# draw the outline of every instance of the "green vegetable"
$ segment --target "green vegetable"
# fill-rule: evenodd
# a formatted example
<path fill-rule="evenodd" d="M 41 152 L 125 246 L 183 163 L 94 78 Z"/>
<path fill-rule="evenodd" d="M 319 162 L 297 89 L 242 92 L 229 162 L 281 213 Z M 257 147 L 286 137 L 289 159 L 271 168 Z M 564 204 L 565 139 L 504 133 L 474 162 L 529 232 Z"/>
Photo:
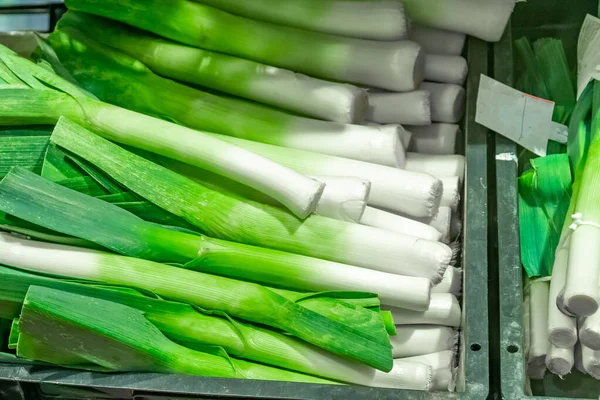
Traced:
<path fill-rule="evenodd" d="M 14 88 L 0 85 L 3 100 L 0 106 L 0 125 L 20 125 L 55 124 L 60 116 L 67 116 L 83 124 L 94 131 L 120 143 L 140 148 L 191 163 L 245 184 L 269 195 L 279 201 L 300 217 L 306 217 L 315 209 L 324 185 L 247 151 L 215 139 L 203 133 L 97 101 L 86 92 L 43 67 L 18 56 L 6 47 L 0 47 L 0 59 L 28 88 Z M 48 47 L 43 41 L 39 46 Z"/>
<path fill-rule="evenodd" d="M 89 368 L 95 366 L 108 371 L 134 371 L 157 372 L 220 377 L 329 383 L 322 379 L 244 361 L 230 359 L 223 350 L 207 347 L 198 352 L 177 344 L 165 337 L 139 310 L 108 301 L 43 287 L 32 286 L 27 293 L 19 323 L 19 333 L 17 349 L 18 356 L 34 360 L 39 360 L 65 366 Z"/>
<path fill-rule="evenodd" d="M 326 81 L 267 65 L 248 60 L 184 45 L 160 38 L 127 25 L 89 14 L 70 11 L 59 20 L 59 29 L 71 26 L 80 30 L 99 42 L 119 50 L 141 61 L 156 73 L 179 81 L 191 83 L 301 114 L 322 119 L 346 123 L 362 123 L 369 105 L 366 91 L 353 85 Z"/>
<path fill-rule="evenodd" d="M 293 337 L 235 320 L 230 317 L 202 312 L 189 305 L 148 297 L 126 288 L 82 284 L 33 274 L 0 266 L 0 276 L 4 285 L 0 292 L 0 304 L 9 303 L 12 299 L 14 308 L 0 307 L 0 317 L 5 318 L 15 318 L 19 316 L 23 300 L 30 286 L 42 286 L 119 303 L 143 311 L 146 318 L 161 330 L 163 334 L 172 340 L 189 348 L 200 350 L 207 345 L 223 347 L 229 355 L 309 374 L 346 382 L 360 384 L 368 384 L 375 370 L 324 351 Z M 10 287 L 12 291 L 7 291 L 5 287 Z"/>
<path fill-rule="evenodd" d="M 139 61 L 109 47 L 102 45 L 72 27 L 65 27 L 49 36 L 48 40 L 62 64 L 78 83 L 104 101 L 149 115 L 165 118 L 199 130 L 215 132 L 267 143 L 357 159 L 375 163 L 402 167 L 404 162 L 404 150 L 398 135 L 399 128 L 393 129 L 341 124 L 298 117 L 254 103 L 238 99 L 219 96 L 204 92 L 156 75 Z"/>
<path fill-rule="evenodd" d="M 281 26 L 240 17 L 203 5 L 184 0 L 147 0 L 142 3 L 132 0 L 70 0 L 65 2 L 69 9 L 107 17 L 160 35 L 188 45 L 244 58 L 322 78 L 345 82 L 350 82 L 399 91 L 413 91 L 423 79 L 424 54 L 418 45 L 409 41 L 387 41 L 375 42 L 349 38 Z"/>
<path fill-rule="evenodd" d="M 292 301 L 262 286 L 138 259 L 90 250 L 18 239 L 6 234 L 0 234 L 2 249 L 0 263 L 27 270 L 55 276 L 136 288 L 154 293 L 162 297 L 191 304 L 212 311 L 220 311 L 234 317 L 280 329 L 313 344 L 338 354 L 357 359 L 376 368 L 386 371 L 391 369 L 391 348 L 383 322 L 377 313 L 342 302 L 331 300 L 324 302 L 314 301 L 309 307 L 319 309 L 315 312 L 297 302 Z M 321 315 L 321 311 L 332 303 L 336 306 L 331 319 Z"/>
<path fill-rule="evenodd" d="M 199 228 L 201 232 L 212 237 L 300 254 L 392 273 L 425 277 L 439 282 L 452 257 L 452 250 L 446 245 L 436 242 L 422 240 L 409 236 L 327 218 L 316 216 L 300 221 L 278 208 L 245 200 L 213 191 L 167 169 L 123 149 L 93 134 L 74 123 L 61 118 L 51 138 L 52 142 L 90 162 L 128 189 Z M 190 258 L 196 257 L 186 252 L 180 252 L 176 262 L 184 255 Z"/>

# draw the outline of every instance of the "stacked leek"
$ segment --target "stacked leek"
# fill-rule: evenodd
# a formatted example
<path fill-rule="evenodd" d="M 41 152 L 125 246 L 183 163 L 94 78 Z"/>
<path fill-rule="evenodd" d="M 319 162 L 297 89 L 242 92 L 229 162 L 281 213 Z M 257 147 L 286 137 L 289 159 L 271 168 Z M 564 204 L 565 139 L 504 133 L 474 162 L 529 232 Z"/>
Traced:
<path fill-rule="evenodd" d="M 0 154 L 0 230 L 0 251 L 0 318 L 13 320 L 7 357 L 22 362 L 44 362 L 75 368 L 111 372 L 146 371 L 222 377 L 373 386 L 425 390 L 452 390 L 457 359 L 457 330 L 463 321 L 458 301 L 463 273 L 454 265 L 461 228 L 459 206 L 465 168 L 464 157 L 454 154 L 464 107 L 465 60 L 460 56 L 465 37 L 422 25 L 410 32 L 403 4 L 395 1 L 286 0 L 283 4 L 270 1 L 186 0 L 117 1 L 70 0 L 56 31 L 40 42 L 32 63 L 0 47 L 0 123 L 10 133 Z M 408 13 L 424 25 L 469 32 L 477 30 L 422 20 L 418 5 L 407 2 Z M 503 28 L 504 16 L 482 9 Z M 55 342 L 65 333 L 73 337 L 70 343 Z"/>
<path fill-rule="evenodd" d="M 569 136 L 566 150 L 558 143 L 549 143 L 549 156 L 530 160 L 531 169 L 524 172 L 519 181 L 521 240 L 523 265 L 530 279 L 525 288 L 526 347 L 527 373 L 530 379 L 543 379 L 547 371 L 562 377 L 572 372 L 574 366 L 583 373 L 600 380 L 596 366 L 600 344 L 600 331 L 598 307 L 600 300 L 599 284 L 600 276 L 594 243 L 598 241 L 598 212 L 596 189 L 598 162 L 598 134 L 600 127 L 600 87 L 597 82 L 590 83 L 577 101 L 571 72 L 561 41 L 553 38 L 542 38 L 532 44 L 523 37 L 514 43 L 520 60 L 521 72 L 518 82 L 519 88 L 534 95 L 550 99 L 556 103 L 553 120 L 569 124 Z"/>

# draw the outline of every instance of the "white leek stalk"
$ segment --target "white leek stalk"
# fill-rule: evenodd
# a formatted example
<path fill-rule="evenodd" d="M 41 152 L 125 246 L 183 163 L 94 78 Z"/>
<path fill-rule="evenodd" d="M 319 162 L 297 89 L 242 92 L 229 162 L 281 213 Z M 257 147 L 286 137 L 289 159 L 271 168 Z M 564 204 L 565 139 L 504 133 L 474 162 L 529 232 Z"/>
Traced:
<path fill-rule="evenodd" d="M 438 231 L 442 233 L 442 237 L 441 241 L 445 243 L 449 243 L 454 236 L 451 236 L 451 231 L 452 211 L 450 207 L 439 207 L 438 212 L 434 217 L 421 218 L 409 217 L 413 220 L 422 223 L 426 224 L 434 228 Z"/>
<path fill-rule="evenodd" d="M 409 152 L 407 155 L 405 169 L 412 171 L 427 173 L 436 176 L 458 176 L 462 182 L 465 176 L 465 157 L 461 155 L 432 155 Z"/>
<path fill-rule="evenodd" d="M 408 34 L 408 25 L 402 3 L 388 0 L 376 1 L 294 0 L 286 0 L 284 4 L 276 0 L 193 0 L 205 4 L 245 17 L 308 30 L 329 33 L 343 36 L 386 41 L 406 38 Z"/>
<path fill-rule="evenodd" d="M 433 371 L 433 378 L 431 390 L 436 391 L 446 391 L 453 386 L 453 370 L 455 369 L 456 355 L 454 351 L 448 350 L 439 352 L 406 358 L 400 359 L 404 361 L 417 362 L 423 363 L 431 367 Z"/>
<path fill-rule="evenodd" d="M 70 11 L 60 19 L 59 29 L 68 26 L 73 26 L 83 31 L 102 44 L 115 48 L 141 61 L 153 71 L 162 76 L 212 89 L 311 117 L 345 123 L 359 123 L 363 120 L 368 108 L 368 98 L 365 90 L 353 85 L 327 81 L 253 61 L 193 47 L 163 39 L 120 23 L 88 14 Z"/>
<path fill-rule="evenodd" d="M 406 127 L 414 134 L 409 148 L 411 152 L 439 155 L 448 155 L 456 153 L 457 138 L 461 131 L 458 125 L 454 124 L 438 123 L 427 126 L 416 126 Z"/>
<path fill-rule="evenodd" d="M 445 272 L 441 282 L 433 287 L 431 291 L 433 295 L 433 293 L 450 293 L 458 297 L 461 293 L 462 287 L 462 276 L 463 274 L 461 269 L 454 267 L 449 267 Z"/>
<path fill-rule="evenodd" d="M 456 345 L 458 338 L 458 333 L 455 329 L 448 327 L 421 325 L 409 325 L 405 326 L 396 326 L 396 335 L 390 337 L 392 345 L 392 353 L 394 358 L 403 358 L 427 354 L 447 350 L 452 350 Z"/>
<path fill-rule="evenodd" d="M 449 31 L 430 27 L 419 24 L 413 23 L 411 27 L 410 35 L 410 39 L 421 45 L 425 52 L 429 54 L 452 55 L 461 55 L 466 39 L 466 35 L 463 33 Z"/>
<path fill-rule="evenodd" d="M 486 41 L 495 42 L 500 40 L 514 8 L 515 0 L 489 1 L 454 0 L 403 0 L 407 13 L 414 22 L 433 27 L 467 34 Z"/>
<path fill-rule="evenodd" d="M 394 131 L 400 130 L 400 139 L 405 149 L 409 148 L 412 138 L 413 134 L 404 128 L 400 129 L 398 124 L 380 124 L 373 122 L 365 121 L 364 125 L 369 126 L 376 126 L 383 130 L 396 130 Z"/>
<path fill-rule="evenodd" d="M 425 64 L 425 80 L 433 82 L 447 83 L 450 84 L 463 85 L 466 79 L 468 72 L 468 67 L 466 59 L 460 56 L 427 54 Z"/>
<path fill-rule="evenodd" d="M 396 232 L 410 235 L 428 240 L 436 241 L 440 241 L 442 234 L 434 228 L 430 226 L 401 216 L 388 212 L 367 206 L 359 223 L 369 226 Z"/>
<path fill-rule="evenodd" d="M 428 125 L 431 125 L 431 116 L 430 93 L 424 90 L 419 90 L 415 91 L 402 93 L 383 93 L 369 92 L 369 109 L 366 116 L 366 120 L 382 124 Z"/>
<path fill-rule="evenodd" d="M 582 366 L 585 371 L 586 372 L 595 379 L 600 380 L 600 351 L 596 351 L 585 346 L 581 344 L 581 356 Z"/>
<path fill-rule="evenodd" d="M 579 339 L 583 345 L 591 349 L 596 351 L 600 351 L 600 311 L 597 311 L 596 313 L 588 317 L 581 318 L 579 321 Z"/>
<path fill-rule="evenodd" d="M 372 186 L 369 200 L 369 204 L 375 207 L 401 212 L 407 215 L 418 217 L 432 217 L 437 211 L 443 190 L 443 185 L 440 180 L 428 174 L 420 173 L 342 158 L 281 147 L 220 135 L 215 135 L 215 137 L 249 150 L 304 174 L 311 175 L 350 176 L 362 178 L 370 181 Z"/>
<path fill-rule="evenodd" d="M 147 0 L 134 6 L 119 0 L 106 0 L 100 3 L 83 0 L 70 0 L 68 4 L 69 9 L 97 15 L 113 19 L 182 43 L 283 68 L 334 81 L 349 82 L 399 91 L 413 91 L 422 80 L 424 69 L 424 54 L 418 44 L 410 41 L 374 41 L 349 38 L 267 23 L 233 15 L 211 7 L 184 0 Z M 243 36 L 244 40 L 231 40 L 232 36 Z"/>
<path fill-rule="evenodd" d="M 562 377 L 570 373 L 574 365 L 574 347 L 560 348 L 556 346 L 551 344 L 549 347 L 548 353 L 546 357 L 546 366 L 549 371 L 554 374 Z"/>
<path fill-rule="evenodd" d="M 566 272 L 568 260 L 568 249 L 563 247 L 558 248 L 555 254 L 555 260 L 553 266 L 552 274 L 549 291 L 548 310 L 548 336 L 549 340 L 554 346 L 562 348 L 572 348 L 576 343 L 578 338 L 577 325 L 576 319 L 563 313 L 557 305 L 557 299 L 563 289 L 566 279 Z"/>
<path fill-rule="evenodd" d="M 451 84 L 428 82 L 424 82 L 419 86 L 419 90 L 425 90 L 430 92 L 431 110 L 431 120 L 435 122 L 456 123 L 460 121 L 464 114 L 466 105 L 466 93 L 464 88 L 455 84 Z"/>
<path fill-rule="evenodd" d="M 449 293 L 436 293 L 431 295 L 431 301 L 428 309 L 420 312 L 393 307 L 382 307 L 385 309 L 391 311 L 393 317 L 396 325 L 438 325 L 458 328 L 461 324 L 461 310 L 458 301 L 454 295 Z"/>
<path fill-rule="evenodd" d="M 457 176 L 445 176 L 440 178 L 443 183 L 443 192 L 441 202 L 439 206 L 450 207 L 452 211 L 456 211 L 460 202 L 460 178 Z"/>
<path fill-rule="evenodd" d="M 393 361 L 394 366 L 390 372 L 386 373 L 380 371 L 376 371 L 371 386 L 376 387 L 428 391 L 432 389 L 433 373 L 432 368 L 424 363 L 416 362 L 411 362 L 400 359 Z"/>
<path fill-rule="evenodd" d="M 545 370 L 545 362 L 550 344 L 547 333 L 548 321 L 548 309 L 549 287 L 549 282 L 545 281 L 531 281 L 529 287 L 530 293 L 529 297 L 530 303 L 530 310 L 529 314 L 530 324 L 530 340 L 529 353 L 527 361 L 529 366 L 531 366 L 533 370 L 537 370 L 540 365 L 543 365 Z"/>
<path fill-rule="evenodd" d="M 313 176 L 311 177 L 326 184 L 323 194 L 315 210 L 315 214 L 346 221 L 359 223 L 364 214 L 371 187 L 370 182 L 361 178 L 347 177 Z"/>

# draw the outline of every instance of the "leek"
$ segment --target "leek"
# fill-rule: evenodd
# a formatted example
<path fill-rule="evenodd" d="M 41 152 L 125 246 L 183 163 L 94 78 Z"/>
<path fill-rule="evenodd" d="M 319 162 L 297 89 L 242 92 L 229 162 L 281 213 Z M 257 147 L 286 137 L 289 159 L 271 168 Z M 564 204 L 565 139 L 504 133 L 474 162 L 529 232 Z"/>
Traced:
<path fill-rule="evenodd" d="M 48 136 L 34 136 L 6 135 L 6 132 L 0 132 L 0 177 L 5 176 L 12 167 L 19 166 L 37 173 L 41 172 L 44 155 L 48 146 L 49 141 Z"/>
<path fill-rule="evenodd" d="M 421 126 L 411 127 L 407 127 L 413 134 L 411 145 L 409 149 L 414 152 L 436 155 L 450 155 L 456 153 L 457 138 L 461 133 L 459 126 L 454 124 L 437 123 L 429 126 L 419 127 Z M 445 174 L 451 175 L 449 172 Z"/>
<path fill-rule="evenodd" d="M 455 56 L 432 54 L 427 54 L 425 64 L 425 73 L 424 78 L 428 81 L 460 85 L 462 86 L 465 82 L 468 72 L 468 65 L 466 59 L 460 56 Z"/>
<path fill-rule="evenodd" d="M 412 220 L 419 223 L 425 224 L 437 230 L 442 234 L 441 241 L 444 243 L 449 243 L 454 237 L 451 232 L 452 211 L 450 207 L 440 207 L 437 214 L 433 217 L 423 218 L 417 218 L 411 217 Z M 402 216 L 406 218 L 406 216 L 400 215 Z"/>
<path fill-rule="evenodd" d="M 351 176 L 362 178 L 371 182 L 371 191 L 368 203 L 373 206 L 417 217 L 430 217 L 434 215 L 439 206 L 444 186 L 440 180 L 426 173 L 420 173 L 342 158 L 259 143 L 227 136 L 219 135 L 215 137 L 254 152 L 297 171 L 308 175 Z"/>
<path fill-rule="evenodd" d="M 430 366 L 423 363 L 415 362 L 410 362 L 402 360 L 394 360 L 394 365 L 391 371 L 387 373 L 377 372 L 373 379 L 372 386 L 378 387 L 389 388 L 398 387 L 398 382 L 402 382 L 402 388 L 409 390 L 417 390 L 428 391 L 432 389 L 433 372 Z"/>
<path fill-rule="evenodd" d="M 367 121 L 383 124 L 431 125 L 431 117 L 430 92 L 423 90 L 417 90 L 412 92 L 400 93 L 378 93 L 374 92 L 369 94 L 369 110 L 366 116 Z"/>
<path fill-rule="evenodd" d="M 600 312 L 596 312 L 596 313 L 590 316 L 583 318 L 579 319 L 579 339 L 583 345 L 591 349 L 596 350 L 600 350 Z"/>
<path fill-rule="evenodd" d="M 371 184 L 367 180 L 351 177 L 317 176 L 311 177 L 326 184 L 324 191 L 315 210 L 314 214 L 350 222 L 360 222 L 365 210 L 371 188 Z M 165 157 L 146 157 L 171 170 L 189 178 L 212 190 L 237 195 L 261 203 L 277 206 L 279 203 L 261 193 L 215 174 Z"/>
<path fill-rule="evenodd" d="M 600 380 L 600 351 L 595 351 L 581 344 L 581 356 L 582 366 L 584 371 L 595 379 Z"/>
<path fill-rule="evenodd" d="M 422 80 L 424 56 L 418 44 L 408 41 L 373 41 L 348 38 L 276 25 L 236 16 L 211 7 L 183 0 L 153 0 L 142 3 L 131 1 L 70 0 L 65 3 L 69 9 L 97 15 L 123 22 L 185 44 L 244 58 L 326 79 L 355 83 L 401 91 L 414 90 Z"/>
<path fill-rule="evenodd" d="M 600 161 L 600 83 L 593 81 L 593 98 L 591 135 L 587 152 L 587 156 L 582 157 L 583 168 L 579 171 L 575 168 L 574 198 L 568 215 L 580 215 L 575 220 L 576 227 L 570 236 L 569 259 L 566 284 L 564 291 L 564 305 L 573 314 L 580 317 L 592 316 L 599 308 L 600 296 L 598 283 L 600 279 L 600 268 L 598 268 L 598 261 L 600 256 L 596 252 L 598 248 L 594 245 L 589 245 L 600 241 L 600 230 L 597 226 L 600 222 L 600 210 L 596 207 Z"/>
<path fill-rule="evenodd" d="M 365 385 L 370 385 L 372 377 L 378 374 L 375 370 L 324 351 L 293 337 L 232 319 L 200 312 L 190 305 L 157 299 L 141 295 L 134 291 L 129 291 L 116 287 L 100 287 L 96 285 L 87 285 L 28 273 L 0 266 L 0 275 L 6 286 L 11 288 L 10 292 L 4 289 L 0 290 L 0 301 L 4 302 L 0 310 L 0 315 L 4 318 L 15 318 L 19 316 L 24 298 L 30 285 L 43 286 L 120 303 L 137 309 L 144 312 L 147 319 L 159 328 L 168 338 L 187 347 L 200 349 L 204 345 L 213 345 L 223 347 L 229 355 L 339 381 Z M 13 308 L 3 307 L 10 302 Z"/>
<path fill-rule="evenodd" d="M 483 1 L 473 2 L 469 0 L 404 0 L 403 2 L 412 21 L 435 28 L 464 33 L 486 41 L 496 42 L 501 39 L 515 5 L 515 0 L 499 1 Z"/>
<path fill-rule="evenodd" d="M 441 390 L 445 391 L 450 389 L 453 384 L 453 370 L 455 369 L 456 355 L 454 351 L 447 350 L 434 353 L 400 359 L 409 362 L 416 362 L 423 363 L 431 367 L 433 372 L 433 377 L 431 390 Z"/>
<path fill-rule="evenodd" d="M 299 217 L 306 217 L 313 211 L 323 189 L 323 184 L 315 181 L 249 152 L 218 140 L 203 133 L 94 100 L 83 91 L 44 68 L 20 57 L 5 47 L 0 47 L 0 58 L 15 73 L 29 85 L 30 89 L 12 89 L 0 87 L 3 100 L 0 109 L 0 125 L 55 124 L 60 116 L 69 116 L 97 132 L 110 132 L 110 138 L 115 141 L 184 160 L 252 187 L 278 200 Z"/>
<path fill-rule="evenodd" d="M 554 374 L 559 376 L 561 378 L 570 373 L 574 365 L 574 347 L 562 348 L 554 345 L 550 345 L 546 359 L 546 366 L 549 371 Z"/>
<path fill-rule="evenodd" d="M 191 83 L 301 114 L 317 118 L 345 123 L 360 123 L 364 118 L 368 105 L 367 91 L 352 85 L 326 81 L 249 60 L 187 46 L 159 38 L 123 24 L 93 15 L 70 11 L 59 20 L 59 29 L 70 26 L 77 28 L 101 43 L 119 50 L 141 61 L 156 73 L 179 81 Z"/>
<path fill-rule="evenodd" d="M 399 129 L 392 131 L 369 127 L 314 120 L 290 115 L 255 103 L 209 94 L 156 75 L 137 60 L 92 40 L 74 28 L 67 27 L 50 35 L 48 39 L 61 62 L 77 82 L 104 101 L 150 115 L 166 118 L 196 129 L 225 134 L 266 143 L 357 159 L 396 167 L 404 165 L 404 150 L 399 138 Z"/>
<path fill-rule="evenodd" d="M 338 354 L 354 358 L 374 367 L 387 371 L 391 370 L 389 343 L 385 343 L 373 331 L 368 334 L 341 322 L 336 322 L 291 301 L 262 286 L 160 264 L 148 261 L 89 250 L 12 238 L 5 234 L 0 234 L 2 241 L 2 263 L 25 270 L 57 276 L 116 285 L 124 285 L 149 291 L 163 297 L 195 305 L 207 310 L 224 312 L 231 316 L 281 329 L 308 342 Z M 355 343 L 340 344 L 351 337 Z"/>
<path fill-rule="evenodd" d="M 378 40 L 396 40 L 405 38 L 408 34 L 408 25 L 402 3 L 384 0 L 375 2 L 365 1 L 349 1 L 343 2 L 332 0 L 289 0 L 282 4 L 276 0 L 244 0 L 240 1 L 226 0 L 194 0 L 194 1 L 246 17 L 283 25 L 344 36 Z"/>
<path fill-rule="evenodd" d="M 429 54 L 452 55 L 456 56 L 461 54 L 466 40 L 466 34 L 438 29 L 414 23 L 411 25 L 410 39 L 421 45 L 425 52 Z"/>
<path fill-rule="evenodd" d="M 528 367 L 535 371 L 540 365 L 545 369 L 546 358 L 550 345 L 547 334 L 548 318 L 549 282 L 545 281 L 531 281 L 529 285 L 530 296 L 529 294 L 530 310 L 529 316 L 530 322 L 530 342 L 527 360 Z"/>
<path fill-rule="evenodd" d="M 82 195 L 20 170 L 13 170 L 0 184 L 0 209 L 47 227 L 78 237 L 89 239 L 105 247 L 126 255 L 159 261 L 185 263 L 196 259 L 196 269 L 203 258 L 216 267 L 218 259 L 223 267 L 230 264 L 230 252 L 226 250 L 230 244 L 235 247 L 239 246 L 232 243 L 197 236 L 182 232 L 175 231 L 146 222 L 119 208 L 103 201 Z M 338 249 L 347 246 L 342 243 L 327 241 L 325 236 L 315 234 L 304 225 L 297 223 L 293 227 L 300 236 L 290 237 L 282 232 L 275 232 L 271 240 L 272 246 L 285 239 L 299 252 L 314 253 L 315 247 L 320 247 L 334 255 L 339 254 L 338 258 L 348 258 L 348 252 L 336 253 Z M 248 266 L 256 265 L 254 259 L 249 257 L 251 251 L 257 260 L 268 258 L 269 250 L 246 246 L 244 261 Z M 434 281 L 440 281 L 443 268 L 433 277 Z M 325 226 L 338 221 L 323 218 Z M 263 237 L 265 230 L 259 226 L 258 236 Z M 339 279 L 335 275 L 329 278 L 330 282 Z M 313 260 L 307 258 L 306 265 L 312 265 Z M 215 251 L 222 248 L 221 258 Z M 285 267 L 287 260 L 283 259 L 281 268 Z M 429 301 L 425 294 L 420 301 Z M 370 254 L 372 260 L 378 250 Z M 321 275 L 316 275 L 315 281 L 319 281 Z M 422 274 L 423 270 L 410 272 Z M 312 237 L 316 244 L 309 244 Z M 390 257 L 396 262 L 400 258 Z M 268 221 L 266 213 L 262 218 Z M 94 214 L 103 218 L 93 218 Z M 252 222 L 248 227 L 256 225 Z M 322 274 L 328 274 L 323 269 Z"/>
<path fill-rule="evenodd" d="M 549 291 L 548 308 L 548 339 L 555 347 L 566 348 L 573 347 L 578 340 L 577 325 L 576 319 L 563 313 L 558 307 L 557 300 L 564 286 L 566 279 L 566 273 L 568 261 L 568 252 L 558 249 L 555 254 Z"/>
<path fill-rule="evenodd" d="M 204 233 L 219 238 L 292 252 L 398 274 L 427 277 L 435 282 L 439 281 L 452 256 L 452 250 L 443 244 L 333 219 L 314 216 L 302 222 L 278 208 L 242 200 L 213 191 L 182 176 L 131 153 L 69 121 L 61 119 L 51 138 L 52 142 L 85 159 L 101 169 L 119 183 L 151 202 L 196 226 Z"/>
<path fill-rule="evenodd" d="M 402 358 L 422 355 L 447 350 L 453 350 L 457 343 L 458 339 L 458 333 L 455 329 L 448 327 L 421 325 L 407 325 L 405 326 L 397 326 L 397 335 L 390 337 L 393 349 L 392 352 L 394 358 Z"/>
<path fill-rule="evenodd" d="M 428 82 L 424 82 L 419 86 L 419 90 L 424 90 L 430 92 L 431 110 L 431 120 L 435 122 L 450 123 L 454 124 L 460 121 L 465 112 L 466 102 L 466 92 L 463 87 L 453 84 Z"/>
<path fill-rule="evenodd" d="M 432 294 L 439 293 L 450 293 L 456 296 L 460 296 L 462 285 L 462 270 L 456 267 L 452 267 L 447 269 L 440 283 L 432 288 Z"/>
<path fill-rule="evenodd" d="M 461 324 L 461 311 L 460 306 L 455 296 L 449 293 L 437 293 L 431 295 L 431 301 L 427 310 L 423 311 L 416 311 L 392 307 L 385 307 L 385 309 L 391 311 L 394 320 L 400 325 L 439 325 L 459 328 Z"/>
<path fill-rule="evenodd" d="M 436 176 L 458 176 L 461 182 L 464 180 L 465 174 L 465 157 L 461 155 L 433 155 L 409 152 L 407 155 L 406 166 L 405 168 L 410 171 L 426 173 Z M 414 134 L 418 135 L 419 133 Z"/>
<path fill-rule="evenodd" d="M 367 207 L 360 221 L 362 224 L 373 227 L 410 235 L 428 240 L 436 241 L 440 241 L 442 237 L 442 234 L 434 228 L 430 226 L 401 216 L 371 207 Z"/>
<path fill-rule="evenodd" d="M 17 346 L 17 355 L 24 358 L 88 369 L 98 369 L 106 371 L 134 371 L 179 373 L 191 375 L 320 383 L 328 383 L 322 379 L 249 362 L 231 359 L 221 350 L 208 347 L 198 352 L 177 344 L 165 337 L 140 311 L 130 307 L 104 300 L 43 287 L 32 286 L 27 293 L 19 323 L 19 334 Z"/>

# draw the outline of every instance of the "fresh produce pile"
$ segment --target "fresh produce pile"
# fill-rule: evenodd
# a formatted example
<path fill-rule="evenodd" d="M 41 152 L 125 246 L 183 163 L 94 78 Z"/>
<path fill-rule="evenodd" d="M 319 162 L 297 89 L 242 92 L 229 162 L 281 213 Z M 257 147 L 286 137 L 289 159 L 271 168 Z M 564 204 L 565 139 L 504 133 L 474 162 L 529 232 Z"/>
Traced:
<path fill-rule="evenodd" d="M 67 0 L 68 11 L 48 38 L 40 39 L 31 61 L 0 47 L 0 260 L 0 315 L 7 338 L 0 362 L 48 364 L 102 372 L 143 371 L 207 376 L 429 390 L 452 390 L 461 315 L 459 301 L 462 273 L 456 264 L 461 226 L 459 207 L 465 168 L 464 156 L 455 155 L 465 103 L 466 61 L 461 55 L 466 33 L 488 40 L 499 40 L 512 10 L 512 2 L 467 4 L 465 0 L 389 1 L 282 0 Z"/>
<path fill-rule="evenodd" d="M 576 84 L 561 39 L 542 38 L 532 43 L 526 38 L 520 38 L 514 43 L 520 69 L 518 87 L 526 92 L 556 102 L 553 121 L 569 125 L 568 146 L 550 142 L 547 156 L 531 159 L 528 166 L 519 179 L 519 198 L 522 258 L 524 268 L 528 276 L 524 301 L 525 349 L 528 377 L 536 380 L 543 379 L 547 371 L 562 377 L 570 373 L 574 367 L 596 379 L 600 379 L 600 346 L 599 277 L 597 246 L 600 232 L 596 223 L 599 217 L 598 188 L 600 113 L 600 84 L 596 81 L 590 82 L 577 100 L 575 88 Z"/>

